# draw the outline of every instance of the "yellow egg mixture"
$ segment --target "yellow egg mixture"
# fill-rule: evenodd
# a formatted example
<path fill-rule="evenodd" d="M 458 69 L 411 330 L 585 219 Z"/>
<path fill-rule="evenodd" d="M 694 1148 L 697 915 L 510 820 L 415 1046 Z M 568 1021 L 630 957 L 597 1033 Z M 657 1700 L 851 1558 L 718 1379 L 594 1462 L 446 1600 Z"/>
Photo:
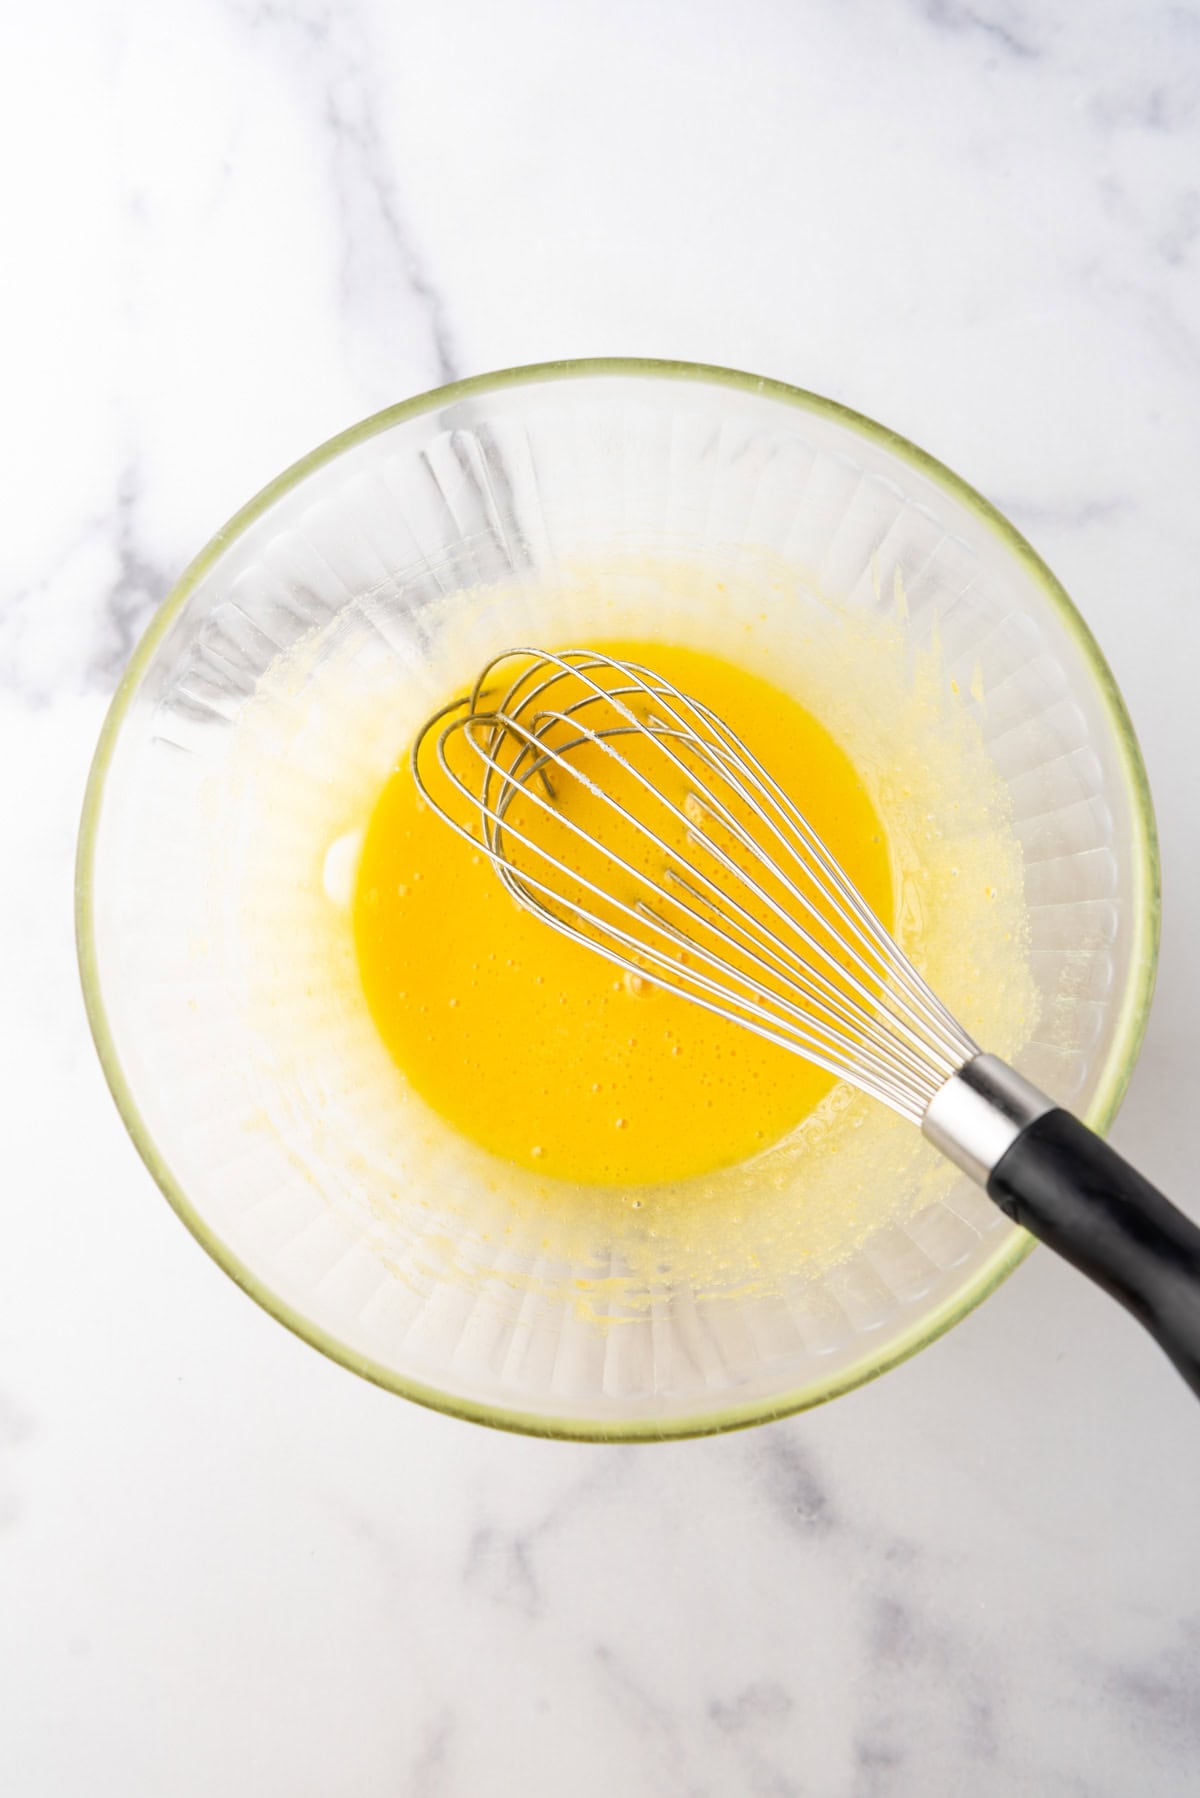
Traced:
<path fill-rule="evenodd" d="M 406 755 L 383 787 L 367 828 L 356 880 L 352 917 L 358 965 L 371 1014 L 391 1054 L 415 1090 L 457 1130 L 494 1154 L 541 1174 L 587 1184 L 633 1186 L 677 1181 L 746 1159 L 788 1135 L 832 1087 L 834 1078 L 801 1058 L 613 964 L 550 928 L 507 893 L 485 854 L 454 833 L 419 794 Z M 654 642 L 589 643 L 589 648 L 647 666 L 708 706 L 732 728 L 800 808 L 886 925 L 893 923 L 893 883 L 888 839 L 851 760 L 807 708 L 764 680 L 713 654 Z M 460 759 L 471 754 L 459 736 Z"/>
<path fill-rule="evenodd" d="M 370 1265 L 387 1270 L 389 1304 L 464 1303 L 492 1282 L 497 1303 L 563 1304 L 578 1318 L 644 1317 L 662 1292 L 775 1295 L 841 1266 L 867 1241 L 921 1218 L 952 1234 L 989 1228 L 995 1208 L 980 1194 L 978 1218 L 942 1212 L 956 1173 L 905 1120 L 791 1055 L 660 992 L 630 989 L 613 966 L 516 910 L 493 871 L 414 798 L 405 742 L 507 642 L 622 647 L 722 713 L 809 814 L 926 977 L 976 1039 L 1012 1059 L 1037 1022 L 1021 864 L 1004 786 L 982 740 L 976 703 L 947 673 L 937 635 L 915 645 L 904 599 L 871 612 L 834 605 L 769 557 L 712 564 L 633 554 L 563 568 L 544 585 L 521 579 L 448 600 L 415 628 L 369 609 L 340 618 L 272 667 L 235 733 L 210 806 L 202 808 L 205 924 L 196 948 L 228 970 L 218 989 L 254 1109 L 247 1150 L 305 1185 L 315 1245 L 344 1227 L 370 1244 Z M 369 1278 L 352 1256 L 337 1279 Z M 275 1212 L 260 1205 L 255 1226 L 270 1231 Z"/>

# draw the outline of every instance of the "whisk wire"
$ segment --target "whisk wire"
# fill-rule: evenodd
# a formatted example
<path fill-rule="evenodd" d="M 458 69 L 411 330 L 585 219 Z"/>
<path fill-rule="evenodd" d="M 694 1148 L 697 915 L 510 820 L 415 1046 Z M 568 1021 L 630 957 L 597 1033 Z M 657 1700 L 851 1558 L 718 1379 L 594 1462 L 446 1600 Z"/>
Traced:
<path fill-rule="evenodd" d="M 828 918 L 778 862 L 774 861 L 710 788 L 695 779 L 695 772 L 676 752 L 672 739 L 687 742 L 689 747 L 699 752 L 711 771 L 730 779 L 729 767 L 723 765 L 730 752 L 702 742 L 686 729 L 684 721 L 668 706 L 678 728 L 670 729 L 654 721 L 615 727 L 591 733 L 558 747 L 564 759 L 585 740 L 610 745 L 613 739 L 626 735 L 649 736 L 700 791 L 704 806 L 714 813 L 746 851 L 784 885 L 787 894 L 820 926 L 827 926 Z M 620 765 L 675 816 L 678 822 L 691 825 L 693 837 L 718 861 L 728 875 L 739 876 L 749 884 L 755 900 L 787 923 L 804 941 L 808 949 L 834 970 L 842 981 L 848 981 L 863 1000 L 873 1001 L 878 995 L 851 977 L 843 962 L 794 919 L 759 882 L 755 882 L 725 854 L 708 834 L 699 831 L 696 820 L 669 801 L 638 769 L 619 756 Z M 796 822 L 815 848 L 842 890 L 874 930 L 872 934 L 857 930 L 858 944 L 842 941 L 840 946 L 867 980 L 883 980 L 893 972 L 896 963 L 893 946 L 874 917 L 808 828 L 801 814 Z M 784 955 L 815 998 L 819 992 L 829 998 L 844 1022 L 849 1021 L 836 983 L 824 978 L 814 979 L 799 954 L 774 933 L 768 933 L 742 905 L 736 908 L 741 927 L 757 941 L 767 941 Z M 919 1032 L 945 1022 L 948 1016 L 938 1005 L 913 1006 L 908 990 L 895 994 L 902 1015 L 892 1020 L 909 1041 L 914 1040 L 913 1025 Z M 575 717 L 599 698 L 609 698 L 610 689 L 601 689 L 567 707 L 563 713 L 541 713 L 533 734 L 541 740 L 555 724 Z M 746 759 L 753 764 L 766 800 L 787 800 L 746 752 Z M 728 925 L 734 922 L 719 902 L 720 889 L 712 880 L 706 880 L 707 898 Z M 943 1051 L 943 1077 L 947 1077 L 962 1061 L 957 1039 L 949 1052 Z M 795 853 L 793 846 L 768 813 L 764 819 L 785 852 Z M 593 787 L 599 796 L 618 810 L 627 823 L 644 828 L 624 807 L 617 806 L 611 794 Z M 814 883 L 828 905 L 836 902 L 828 884 L 818 878 Z M 656 845 L 668 857 L 679 854 L 655 838 Z M 741 799 L 747 798 L 744 789 L 736 780 L 731 783 Z M 875 1031 L 876 1041 L 887 1042 L 887 1033 Z M 615 694 L 637 689 L 619 688 L 610 690 Z M 696 702 L 684 701 L 688 705 L 700 710 Z M 882 937 L 884 954 L 878 949 Z M 619 708 L 628 717 L 628 708 Z"/>
<path fill-rule="evenodd" d="M 781 998 L 776 992 L 741 975 L 741 982 L 751 995 L 731 994 L 729 985 L 688 965 L 686 985 L 679 978 L 680 958 L 665 953 L 641 934 L 627 930 L 608 919 L 588 917 L 595 934 L 584 939 L 592 949 L 624 969 L 642 973 L 647 963 L 654 969 L 653 982 L 663 990 L 705 1006 L 787 1049 L 801 1048 L 808 1057 L 835 1074 L 846 1073 L 846 1064 L 828 1036 L 817 1033 L 809 1012 Z M 619 912 L 677 943 L 686 944 L 689 953 L 724 972 L 725 964 L 639 901 L 635 906 L 619 900 L 554 856 L 525 833 L 506 827 L 516 840 L 533 849 L 555 871 L 567 877 Z M 502 881 L 515 898 L 535 910 L 553 929 L 578 940 L 582 933 L 560 913 L 531 899 L 533 893 L 561 905 L 561 891 L 525 868 L 518 873 L 502 851 L 494 857 Z M 867 1054 L 861 1063 L 878 1082 L 881 1095 L 886 1083 L 896 1108 L 917 1119 L 921 1110 L 916 1088 L 897 1080 L 884 1062 Z M 476 842 L 472 834 L 450 820 L 459 833 Z M 758 998 L 769 999 L 774 1009 L 757 1002 Z M 470 789 L 460 784 L 459 791 L 469 795 Z M 623 947 L 612 948 L 606 938 Z"/>
<path fill-rule="evenodd" d="M 857 965 L 870 974 L 873 957 L 897 989 L 894 995 L 916 1027 L 934 1032 L 947 1046 L 947 1058 L 955 1068 L 960 1064 L 964 1034 L 952 1015 L 920 979 L 872 911 L 825 848 L 804 817 L 743 746 L 746 763 L 761 778 L 765 799 L 777 802 L 787 822 L 794 824 L 803 850 L 828 871 L 829 883 L 812 872 L 802 855 L 798 857 L 819 895 L 832 907 L 848 906 L 850 914 L 848 935 L 852 935 L 858 950 L 839 937 L 840 945 L 848 948 Z M 818 921 L 827 922 L 820 910 L 798 890 L 795 896 Z M 766 815 L 766 823 L 786 849 L 786 837 Z"/>
<path fill-rule="evenodd" d="M 728 875 L 744 882 L 755 900 L 792 928 L 811 951 L 836 970 L 864 1001 L 876 996 L 870 987 L 853 978 L 831 953 L 706 833 L 688 811 L 669 800 L 611 746 L 616 737 L 647 734 L 643 728 L 624 726 L 583 735 L 561 745 L 547 757 L 568 768 L 596 795 L 649 840 L 665 859 L 665 878 L 689 891 L 702 905 L 706 905 L 738 939 L 760 969 L 772 964 L 775 972 L 801 985 L 819 1011 L 843 1025 L 857 1026 L 881 1047 L 890 1047 L 914 1070 L 919 1066 L 906 1043 L 896 1043 L 872 1021 L 864 1027 L 843 990 L 822 971 L 811 968 L 795 948 L 759 920 L 708 876 L 697 874 L 707 891 L 701 892 L 669 865 L 680 853 L 606 790 L 570 765 L 569 755 L 586 741 L 595 743 L 658 799 L 666 809 L 718 863 Z M 799 886 L 765 855 L 732 813 L 674 752 L 667 730 L 650 726 L 654 741 L 704 794 L 705 803 L 718 813 L 739 842 L 781 881 L 789 895 L 820 924 L 827 922 Z M 566 714 L 542 714 L 532 735 L 541 740 L 552 723 L 564 721 Z M 687 907 L 692 922 L 711 928 L 711 919 L 703 912 Z M 866 975 L 878 979 L 878 973 L 864 957 L 852 957 Z M 505 815 L 512 788 L 496 806 L 497 818 Z M 645 874 L 621 861 L 622 870 L 645 880 Z M 896 1020 L 907 1039 L 913 1034 L 904 1020 Z M 499 825 L 493 825 L 498 845 Z"/>
<path fill-rule="evenodd" d="M 461 835 L 488 854 L 510 894 L 564 935 L 584 943 L 609 961 L 844 1076 L 917 1122 L 937 1089 L 978 1050 L 921 978 L 793 801 L 718 716 L 651 670 L 598 653 L 513 650 L 488 662 L 466 698 L 431 718 L 413 749 L 413 772 L 423 795 Z M 535 834 L 540 819 L 600 858 L 601 878 L 570 864 Z M 422 772 L 422 747 L 432 736 L 439 774 L 466 803 L 468 824 L 432 792 Z M 601 804 L 600 825 L 581 824 L 558 794 L 563 775 Z M 449 748 L 460 735 L 472 753 L 480 778 L 470 781 L 453 765 Z M 644 746 L 683 793 L 682 804 L 631 752 Z M 494 671 L 516 658 L 517 672 L 494 700 Z M 640 867 L 621 844 L 621 832 L 652 857 Z M 517 846 L 537 858 L 533 867 L 513 857 Z M 673 824 L 686 848 L 662 833 Z M 515 816 L 517 800 L 533 812 Z"/>

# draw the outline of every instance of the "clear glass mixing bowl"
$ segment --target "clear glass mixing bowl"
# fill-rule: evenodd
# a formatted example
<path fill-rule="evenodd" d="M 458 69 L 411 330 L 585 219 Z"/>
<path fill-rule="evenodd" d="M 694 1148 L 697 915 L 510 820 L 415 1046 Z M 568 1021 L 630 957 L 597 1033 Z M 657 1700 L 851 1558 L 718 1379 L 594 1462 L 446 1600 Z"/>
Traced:
<path fill-rule="evenodd" d="M 481 653 L 492 651 L 484 594 L 496 581 L 536 581 L 570 558 L 635 548 L 726 560 L 746 544 L 775 555 L 842 606 L 870 608 L 902 586 L 914 642 L 939 631 L 945 663 L 988 696 L 981 723 L 1021 840 L 1042 1024 L 1019 1065 L 1101 1130 L 1112 1119 L 1139 1045 L 1153 983 L 1158 916 L 1154 826 L 1142 761 L 1118 691 L 1096 645 L 1058 582 L 1020 535 L 964 482 L 897 435 L 822 398 L 759 378 L 687 364 L 614 361 L 551 364 L 466 380 L 377 414 L 298 462 L 234 517 L 188 569 L 141 641 L 111 708 L 92 768 L 78 854 L 78 943 L 89 1017 L 108 1081 L 140 1154 L 189 1229 L 245 1291 L 314 1346 L 381 1385 L 460 1416 L 541 1434 L 608 1439 L 657 1438 L 735 1427 L 823 1401 L 893 1366 L 956 1322 L 1018 1264 L 1030 1242 L 964 1182 L 898 1229 L 873 1236 L 837 1273 L 797 1284 L 770 1306 L 681 1290 L 667 1268 L 639 1314 L 606 1317 L 577 1304 L 578 1286 L 612 1263 L 620 1244 L 591 1244 L 587 1267 L 548 1261 L 532 1236 L 496 1226 L 485 1162 L 374 1163 L 355 1138 L 354 1107 L 379 1100 L 360 1080 L 294 1069 L 270 1091 L 247 1059 L 238 990 L 249 976 L 240 927 L 261 896 L 214 870 L 213 827 L 237 837 L 228 746 L 248 731 L 282 732 L 278 756 L 305 773 L 306 645 L 315 639 L 388 666 L 413 718 L 443 697 L 431 675 L 440 636 L 462 628 Z M 299 658 L 289 700 L 265 726 L 251 700 L 280 656 Z M 330 1013 L 330 1042 L 358 1025 Z M 286 1031 L 288 968 L 275 995 Z M 297 1116 L 318 1146 L 297 1150 Z M 275 911 L 307 896 L 274 892 Z"/>

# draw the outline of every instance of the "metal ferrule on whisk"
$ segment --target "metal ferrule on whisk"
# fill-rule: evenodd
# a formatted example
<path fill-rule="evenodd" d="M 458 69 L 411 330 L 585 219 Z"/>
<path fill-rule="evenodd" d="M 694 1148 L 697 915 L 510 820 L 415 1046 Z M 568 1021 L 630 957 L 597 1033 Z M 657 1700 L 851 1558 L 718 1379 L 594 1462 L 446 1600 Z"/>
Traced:
<path fill-rule="evenodd" d="M 993 1170 L 1027 1127 L 1054 1108 L 1054 1102 L 1014 1069 L 993 1054 L 981 1053 L 969 1061 L 934 1094 L 921 1121 L 922 1131 L 935 1147 L 977 1182 L 985 1187 Z"/>

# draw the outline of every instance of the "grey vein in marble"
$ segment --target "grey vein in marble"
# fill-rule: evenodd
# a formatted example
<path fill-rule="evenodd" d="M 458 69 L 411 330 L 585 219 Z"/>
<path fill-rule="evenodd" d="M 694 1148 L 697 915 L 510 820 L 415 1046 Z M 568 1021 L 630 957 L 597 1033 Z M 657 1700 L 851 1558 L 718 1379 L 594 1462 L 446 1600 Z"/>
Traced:
<path fill-rule="evenodd" d="M 524 1535 L 515 1535 L 482 1526 L 470 1539 L 463 1583 L 469 1588 L 481 1591 L 494 1603 L 532 1621 L 543 1615 L 545 1608 L 534 1569 L 530 1539 Z"/>
<path fill-rule="evenodd" d="M 440 1794 L 451 1792 L 454 1788 L 449 1782 L 452 1776 L 449 1761 L 449 1752 L 453 1744 L 454 1712 L 447 1707 L 434 1723 L 411 1766 L 403 1790 L 412 1798 L 439 1798 Z"/>
<path fill-rule="evenodd" d="M 1120 1664 L 1096 1666 L 1096 1684 L 1105 1701 L 1134 1718 L 1144 1719 L 1181 1756 L 1200 1766 L 1200 1609 L 1192 1615 L 1179 1619 L 1175 1640 L 1149 1656 L 1126 1656 Z"/>
<path fill-rule="evenodd" d="M 812 1458 L 794 1437 L 781 1431 L 768 1431 L 764 1436 L 761 1454 L 764 1488 L 784 1522 L 808 1535 L 825 1535 L 838 1526 L 827 1490 L 818 1475 Z"/>
<path fill-rule="evenodd" d="M 137 462 L 129 461 L 120 474 L 113 511 L 104 527 L 113 547 L 116 566 L 110 586 L 104 596 L 97 621 L 95 639 L 86 670 L 89 683 L 106 690 L 116 682 L 157 606 L 166 596 L 172 581 L 171 573 L 156 560 L 144 546 L 139 527 L 138 505 L 142 482 Z"/>
<path fill-rule="evenodd" d="M 989 9 L 964 3 L 960 0 L 924 0 L 922 11 L 927 21 L 941 31 L 952 34 L 979 35 L 1007 56 L 1020 61 L 1035 60 L 1041 53 L 1029 35 L 1029 21 L 1022 9 L 1009 5 Z"/>
<path fill-rule="evenodd" d="M 117 473 L 112 504 L 104 513 L 87 518 L 65 541 L 61 552 L 29 587 L 10 594 L 0 611 L 0 684 L 25 704 L 41 708 L 63 693 L 110 692 L 148 621 L 169 590 L 173 575 L 146 546 L 140 520 L 141 479 L 137 459 L 129 459 Z"/>
<path fill-rule="evenodd" d="M 353 3 L 277 5 L 267 0 L 247 6 L 227 0 L 258 38 L 270 38 L 302 93 L 328 153 L 339 241 L 342 320 L 349 324 L 362 304 L 390 294 L 407 293 L 424 319 L 433 355 L 432 384 L 456 380 L 460 368 L 444 297 L 429 272 L 405 212 L 396 171 L 386 145 L 381 120 L 382 96 L 372 74 L 371 30 L 364 8 Z"/>

